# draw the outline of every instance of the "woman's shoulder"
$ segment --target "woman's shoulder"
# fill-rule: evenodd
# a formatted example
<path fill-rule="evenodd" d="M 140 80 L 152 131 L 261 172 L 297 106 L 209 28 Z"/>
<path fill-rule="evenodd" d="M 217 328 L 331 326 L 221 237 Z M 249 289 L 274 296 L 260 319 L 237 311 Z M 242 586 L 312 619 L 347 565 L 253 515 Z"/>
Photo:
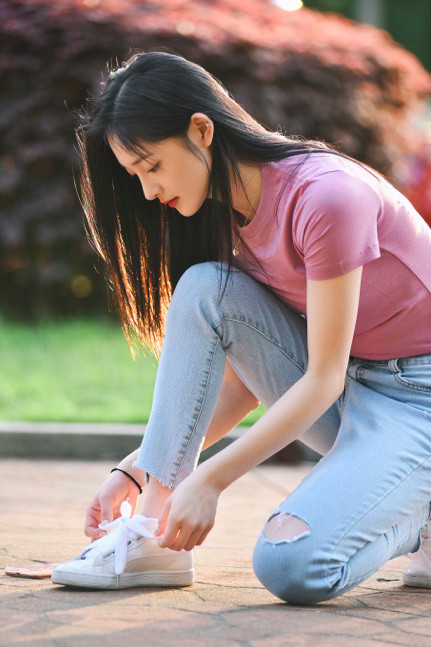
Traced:
<path fill-rule="evenodd" d="M 339 204 L 346 206 L 353 201 L 358 200 L 362 203 L 369 200 L 377 204 L 396 197 L 397 190 L 385 178 L 372 168 L 355 160 L 330 151 L 319 151 L 317 152 L 307 152 L 303 155 L 290 156 L 267 164 L 264 173 L 269 185 L 278 189 L 277 193 L 291 197 L 295 196 L 295 200 L 305 199 L 318 201 L 322 204 Z"/>
<path fill-rule="evenodd" d="M 348 177 L 357 178 L 374 185 L 378 181 L 385 181 L 383 177 L 377 171 L 355 159 L 342 155 L 335 151 L 317 150 L 310 151 L 306 150 L 293 151 L 283 158 L 269 162 L 265 165 L 276 178 L 284 178 L 288 177 L 302 183 L 309 181 L 315 180 L 330 173 L 337 172 L 341 174 L 339 178 L 343 176 Z M 326 178 L 329 182 L 332 178 Z"/>

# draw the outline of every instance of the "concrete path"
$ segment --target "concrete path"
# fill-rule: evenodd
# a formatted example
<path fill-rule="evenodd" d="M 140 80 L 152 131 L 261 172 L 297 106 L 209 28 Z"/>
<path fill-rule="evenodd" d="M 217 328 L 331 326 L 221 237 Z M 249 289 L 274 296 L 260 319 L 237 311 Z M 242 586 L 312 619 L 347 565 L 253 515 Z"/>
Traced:
<path fill-rule="evenodd" d="M 195 549 L 196 580 L 193 586 L 180 589 L 143 588 L 118 591 L 89 591 L 53 585 L 50 581 L 13 578 L 4 575 L 4 565 L 30 561 L 59 562 L 75 556 L 88 542 L 82 530 L 86 505 L 112 466 L 111 462 L 54 461 L 2 459 L 0 463 L 0 502 L 1 506 L 0 557 L 0 646 L 25 645 L 32 647 L 106 646 L 197 647 L 347 647 L 384 645 L 426 647 L 431 646 L 431 590 L 402 587 L 400 577 L 409 560 L 406 556 L 392 560 L 356 589 L 334 600 L 309 607 L 292 606 L 284 603 L 264 589 L 254 575 L 251 563 L 253 547 L 272 507 L 284 499 L 311 469 L 311 465 L 291 466 L 264 465 L 243 476 L 222 494 L 215 526 L 203 545 Z"/>

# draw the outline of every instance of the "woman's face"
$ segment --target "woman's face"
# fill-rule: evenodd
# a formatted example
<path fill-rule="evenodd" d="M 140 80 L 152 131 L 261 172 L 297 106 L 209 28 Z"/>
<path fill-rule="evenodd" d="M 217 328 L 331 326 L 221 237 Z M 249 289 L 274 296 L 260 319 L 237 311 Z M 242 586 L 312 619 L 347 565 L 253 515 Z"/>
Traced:
<path fill-rule="evenodd" d="M 126 170 L 131 175 L 136 175 L 140 180 L 146 200 L 158 199 L 165 203 L 179 198 L 173 206 L 184 216 L 191 216 L 197 212 L 208 196 L 209 174 L 212 162 L 212 148 L 213 124 L 203 113 L 195 113 L 191 118 L 188 134 L 189 139 L 198 147 L 206 162 L 197 158 L 179 138 L 170 138 L 157 143 L 144 143 L 145 147 L 150 153 L 150 157 L 145 159 L 141 158 L 135 153 L 124 148 L 114 136 L 108 138 L 109 144 L 117 160 Z"/>

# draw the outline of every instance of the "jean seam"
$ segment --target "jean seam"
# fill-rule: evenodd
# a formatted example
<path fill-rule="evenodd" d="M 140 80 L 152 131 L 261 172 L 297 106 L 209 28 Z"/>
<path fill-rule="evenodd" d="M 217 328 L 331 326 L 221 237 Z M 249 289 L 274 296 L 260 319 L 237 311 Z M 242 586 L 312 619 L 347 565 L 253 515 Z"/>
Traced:
<path fill-rule="evenodd" d="M 431 386 L 416 384 L 405 379 L 401 376 L 401 372 L 398 367 L 394 370 L 388 375 L 392 375 L 397 383 L 404 387 L 417 392 L 431 393 Z M 356 380 L 364 386 L 368 386 L 366 385 L 367 380 L 365 376 L 365 370 L 374 371 L 374 367 L 370 366 L 366 366 L 360 365 L 357 369 Z M 386 376 L 387 372 L 385 371 L 380 371 L 378 372 Z"/>
<path fill-rule="evenodd" d="M 365 371 L 364 367 L 360 365 L 357 369 L 357 374 L 356 376 L 357 380 L 360 384 L 365 385 L 364 371 Z"/>
<path fill-rule="evenodd" d="M 372 506 L 363 513 L 361 517 L 357 518 L 354 522 L 344 533 L 333 547 L 327 561 L 327 565 L 324 577 L 328 584 L 328 572 L 330 561 L 334 552 L 340 543 L 345 537 L 350 530 L 372 510 L 391 494 L 408 478 L 418 469 L 423 466 L 426 462 L 430 460 L 431 454 L 426 457 L 423 462 L 418 465 L 408 474 L 401 480 L 388 492 Z"/>
<path fill-rule="evenodd" d="M 220 338 L 217 336 L 216 342 L 213 349 L 207 376 L 205 382 L 204 392 L 198 410 L 198 414 L 195 421 L 188 438 L 187 442 L 180 455 L 180 460 L 177 467 L 175 476 L 173 476 L 172 482 L 172 486 L 175 487 L 175 483 L 179 473 L 180 472 L 184 462 L 188 447 L 195 433 L 206 397 L 210 376 L 215 354 L 220 342 Z"/>
<path fill-rule="evenodd" d="M 247 326 L 251 328 L 263 336 L 274 345 L 298 368 L 304 373 L 306 369 L 302 366 L 293 358 L 281 347 L 279 343 L 270 337 L 263 331 L 258 328 L 254 325 L 240 319 L 229 317 L 224 317 L 221 321 L 214 325 L 215 329 L 219 326 L 225 321 L 229 321 L 242 324 Z"/>
<path fill-rule="evenodd" d="M 431 387 L 426 386 L 416 385 L 405 380 L 398 375 L 400 374 L 394 373 L 394 377 L 397 382 L 401 385 L 413 391 L 423 392 L 427 393 L 431 393 Z"/>
<path fill-rule="evenodd" d="M 345 383 L 344 396 L 341 407 L 341 412 L 342 414 L 345 408 L 349 392 L 351 380 L 350 376 L 346 373 L 346 379 Z"/>

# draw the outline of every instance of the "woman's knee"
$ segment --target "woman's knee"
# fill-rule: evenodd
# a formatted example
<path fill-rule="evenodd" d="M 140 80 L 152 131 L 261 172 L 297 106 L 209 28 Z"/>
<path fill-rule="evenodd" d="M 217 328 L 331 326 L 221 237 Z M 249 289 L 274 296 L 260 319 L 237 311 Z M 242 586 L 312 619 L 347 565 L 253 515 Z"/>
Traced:
<path fill-rule="evenodd" d="M 284 540 L 290 542 L 295 540 L 310 533 L 310 528 L 303 520 L 291 514 L 281 512 L 274 515 L 266 524 L 264 531 L 264 536 L 271 541 Z"/>
<path fill-rule="evenodd" d="M 331 588 L 325 576 L 325 561 L 316 548 L 311 528 L 304 521 L 295 516 L 279 513 L 270 518 L 258 540 L 253 553 L 253 567 L 257 578 L 271 593 L 290 604 L 309 605 L 336 596 L 331 594 Z"/>
<path fill-rule="evenodd" d="M 182 274 L 175 288 L 174 295 L 181 293 L 181 297 L 187 296 L 199 293 L 205 294 L 218 285 L 219 277 L 219 264 L 209 261 L 192 265 Z"/>
<path fill-rule="evenodd" d="M 216 265 L 211 262 L 205 262 L 190 266 L 181 276 L 176 286 L 171 299 L 168 310 L 168 321 L 179 317 L 181 321 L 185 317 L 195 316 L 197 311 L 202 309 L 202 303 L 206 303 L 210 304 L 210 310 L 217 314 L 218 289 L 218 273 Z"/>
<path fill-rule="evenodd" d="M 238 303 L 244 296 L 244 291 L 248 284 L 244 287 L 244 282 L 253 280 L 235 267 L 229 275 L 227 275 L 227 264 L 213 261 L 209 261 L 190 266 L 180 278 L 176 286 L 170 303 L 169 310 L 177 312 L 190 312 L 195 306 L 206 315 L 220 319 L 224 308 L 229 308 L 228 303 Z"/>

